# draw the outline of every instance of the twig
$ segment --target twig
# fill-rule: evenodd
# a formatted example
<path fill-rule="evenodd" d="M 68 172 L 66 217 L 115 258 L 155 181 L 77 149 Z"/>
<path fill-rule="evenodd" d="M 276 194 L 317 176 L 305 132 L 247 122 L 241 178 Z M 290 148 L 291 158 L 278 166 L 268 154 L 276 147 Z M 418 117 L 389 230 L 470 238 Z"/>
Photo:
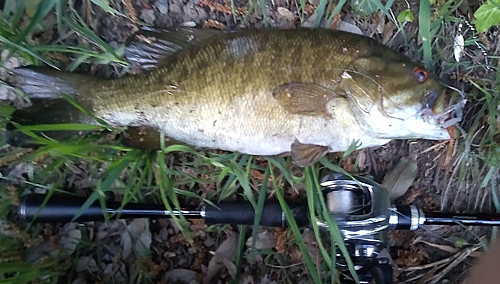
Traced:
<path fill-rule="evenodd" d="M 439 266 L 443 264 L 447 263 L 451 261 L 455 258 L 455 255 L 454 255 L 447 258 L 439 260 L 435 262 L 423 265 L 417 266 L 416 266 L 401 268 L 396 269 L 401 272 L 406 272 L 418 270 L 422 270 L 434 267 L 435 266 Z"/>
<path fill-rule="evenodd" d="M 471 248 L 467 248 L 459 253 L 457 257 L 446 267 L 439 273 L 432 277 L 428 284 L 436 284 L 443 277 L 453 268 L 463 261 L 466 258 L 473 252 L 477 250 L 481 246 L 476 246 Z"/>

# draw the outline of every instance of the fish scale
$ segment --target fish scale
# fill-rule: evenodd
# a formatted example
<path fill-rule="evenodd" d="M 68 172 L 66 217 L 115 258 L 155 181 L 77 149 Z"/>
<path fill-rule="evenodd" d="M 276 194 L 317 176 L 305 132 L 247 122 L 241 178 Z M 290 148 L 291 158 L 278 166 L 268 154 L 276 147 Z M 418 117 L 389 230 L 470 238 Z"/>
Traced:
<path fill-rule="evenodd" d="M 344 32 L 321 29 L 279 30 L 275 29 L 226 32 L 206 31 L 180 28 L 167 30 L 148 30 L 146 38 L 137 36 L 129 48 L 130 57 L 136 62 L 148 62 L 147 67 L 157 58 L 156 67 L 140 74 L 113 80 L 102 80 L 76 74 L 51 73 L 47 78 L 59 78 L 56 83 L 70 90 L 75 88 L 75 101 L 82 102 L 98 117 L 113 125 L 145 127 L 180 142 L 199 147 L 225 150 L 258 155 L 275 155 L 290 152 L 296 164 L 305 165 L 313 163 L 326 152 L 345 150 L 356 141 L 363 147 L 382 145 L 393 139 L 402 138 L 449 139 L 445 128 L 460 119 L 450 115 L 460 108 L 460 104 L 450 100 L 450 96 L 441 95 L 450 91 L 430 75 L 420 82 L 424 68 L 401 55 L 369 38 Z M 29 91 L 35 75 L 22 71 L 19 88 Z M 433 94 L 436 99 L 430 102 L 429 94 Z M 44 90 L 45 97 L 52 90 Z"/>

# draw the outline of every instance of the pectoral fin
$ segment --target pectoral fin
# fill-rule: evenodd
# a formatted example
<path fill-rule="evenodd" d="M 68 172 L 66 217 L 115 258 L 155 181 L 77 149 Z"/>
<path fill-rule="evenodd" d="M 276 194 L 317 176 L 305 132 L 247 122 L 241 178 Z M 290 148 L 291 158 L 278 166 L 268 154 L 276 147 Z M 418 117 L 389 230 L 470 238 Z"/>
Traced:
<path fill-rule="evenodd" d="M 315 163 L 327 153 L 329 152 L 329 147 L 320 145 L 310 144 L 303 144 L 297 141 L 295 141 L 291 146 L 291 150 L 292 162 L 300 167 L 304 167 L 309 166 Z"/>
<path fill-rule="evenodd" d="M 311 83 L 307 83 L 289 82 L 276 87 L 273 91 L 273 96 L 280 104 L 283 107 L 290 113 L 295 114 L 315 116 L 322 115 L 330 117 L 330 115 L 326 107 L 327 102 L 336 97 L 343 97 L 332 90 L 317 84 Z"/>

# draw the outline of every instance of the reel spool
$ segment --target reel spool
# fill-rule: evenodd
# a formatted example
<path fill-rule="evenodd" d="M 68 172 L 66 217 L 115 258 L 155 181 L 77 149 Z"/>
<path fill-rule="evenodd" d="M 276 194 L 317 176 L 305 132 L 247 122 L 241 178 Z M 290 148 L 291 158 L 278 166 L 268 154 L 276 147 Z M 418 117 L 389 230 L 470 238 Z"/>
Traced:
<path fill-rule="evenodd" d="M 385 232 L 390 226 L 391 215 L 394 215 L 387 190 L 377 183 L 358 176 L 352 177 L 339 173 L 331 173 L 323 178 L 320 183 L 323 194 L 326 200 L 327 206 L 341 233 L 345 244 L 356 270 L 361 283 L 369 283 L 374 279 L 379 283 L 392 283 L 392 268 L 387 258 L 378 256 L 385 247 Z M 347 272 L 347 264 L 341 253 L 337 251 L 337 264 Z M 341 278 L 341 283 L 352 283 L 349 279 Z M 323 222 L 318 224 L 326 230 L 329 226 Z"/>
<path fill-rule="evenodd" d="M 389 227 L 389 220 L 392 212 L 389 198 L 387 190 L 377 183 L 361 177 L 352 177 L 339 173 L 332 173 L 324 177 L 320 184 L 327 203 L 328 208 L 342 233 L 345 240 L 360 238 L 365 239 L 372 239 L 373 236 Z M 326 223 L 321 223 L 322 226 L 327 227 Z"/>

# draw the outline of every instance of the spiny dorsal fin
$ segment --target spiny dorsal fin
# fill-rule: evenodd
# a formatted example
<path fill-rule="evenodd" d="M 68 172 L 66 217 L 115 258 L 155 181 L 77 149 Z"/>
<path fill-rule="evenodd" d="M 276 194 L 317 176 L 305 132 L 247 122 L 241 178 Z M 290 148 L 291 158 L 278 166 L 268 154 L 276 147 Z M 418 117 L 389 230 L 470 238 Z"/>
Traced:
<path fill-rule="evenodd" d="M 197 29 L 185 27 L 168 28 L 164 29 L 145 27 L 132 36 L 127 43 L 125 54 L 127 60 L 132 66 L 143 70 L 147 70 L 160 67 L 165 63 L 167 58 L 176 52 L 181 49 L 188 48 L 200 42 L 217 36 L 223 34 L 222 31 L 203 29 Z"/>
<path fill-rule="evenodd" d="M 321 115 L 330 117 L 330 114 L 326 107 L 327 102 L 336 97 L 342 97 L 332 90 L 317 84 L 311 83 L 290 82 L 277 86 L 273 91 L 273 96 L 285 110 L 292 114 L 308 115 L 311 116 Z"/>
<path fill-rule="evenodd" d="M 296 140 L 291 146 L 291 150 L 292 162 L 300 167 L 304 167 L 309 166 L 315 163 L 327 153 L 329 152 L 330 148 L 326 146 L 311 144 L 303 144 Z"/>

